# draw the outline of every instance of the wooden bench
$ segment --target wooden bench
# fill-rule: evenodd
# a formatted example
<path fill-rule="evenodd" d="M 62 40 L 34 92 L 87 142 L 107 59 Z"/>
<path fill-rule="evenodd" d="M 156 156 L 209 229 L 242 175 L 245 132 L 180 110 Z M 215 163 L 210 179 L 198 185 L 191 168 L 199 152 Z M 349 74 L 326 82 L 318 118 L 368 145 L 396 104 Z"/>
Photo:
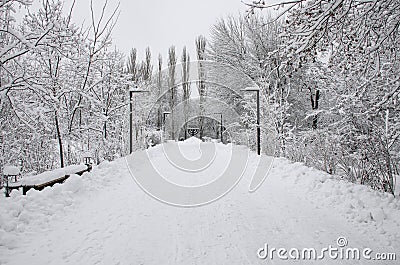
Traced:
<path fill-rule="evenodd" d="M 12 190 L 17 189 L 15 190 L 19 190 L 21 187 L 23 195 L 27 195 L 25 194 L 31 189 L 37 190 L 40 191 L 47 187 L 50 187 L 58 183 L 60 184 L 65 182 L 70 176 L 71 175 L 65 175 L 65 176 L 49 181 L 44 183 L 33 185 L 23 185 L 6 187 L 6 196 L 8 197 Z M 81 176 L 82 174 L 86 172 L 90 172 L 92 169 L 92 165 L 90 164 L 86 164 L 87 168 L 81 171 L 74 173 Z"/>

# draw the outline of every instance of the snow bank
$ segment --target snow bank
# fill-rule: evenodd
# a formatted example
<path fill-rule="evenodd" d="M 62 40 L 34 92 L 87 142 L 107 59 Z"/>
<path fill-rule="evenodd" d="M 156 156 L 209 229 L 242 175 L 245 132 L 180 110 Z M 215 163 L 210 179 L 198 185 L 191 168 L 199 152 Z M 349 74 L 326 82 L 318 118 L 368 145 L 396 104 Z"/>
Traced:
<path fill-rule="evenodd" d="M 198 138 L 193 136 L 189 138 L 184 141 L 184 143 L 189 144 L 195 144 L 200 143 L 203 141 Z"/>
<path fill-rule="evenodd" d="M 388 237 L 388 244 L 391 241 L 400 242 L 400 200 L 391 194 L 373 190 L 365 185 L 355 184 L 336 176 L 330 175 L 324 172 L 305 166 L 301 163 L 293 163 L 283 158 L 275 159 L 275 165 L 272 174 L 281 174 L 283 184 L 287 186 L 289 192 L 299 193 L 305 197 L 318 208 L 320 207 L 330 209 L 334 212 L 345 217 L 348 221 L 353 223 L 358 226 L 367 233 L 376 230 Z"/>
<path fill-rule="evenodd" d="M 29 231 L 36 231 L 46 229 L 54 216 L 61 217 L 69 208 L 74 207 L 92 193 L 106 188 L 116 181 L 115 176 L 120 176 L 128 173 L 119 171 L 126 168 L 124 159 L 120 159 L 112 163 L 106 161 L 99 165 L 93 168 L 92 172 L 86 172 L 81 176 L 73 174 L 62 184 L 56 184 L 52 187 L 48 187 L 41 191 L 31 190 L 24 196 L 19 192 L 15 191 L 11 193 L 11 198 L 6 198 L 2 193 L 0 197 L 0 253 L 2 246 L 11 249 L 16 247 L 20 236 Z M 36 179 L 40 179 L 40 182 L 59 176 L 84 169 L 85 165 L 69 166 L 63 170 L 42 173 L 40 178 L 33 177 L 35 180 L 27 183 L 36 183 Z"/>

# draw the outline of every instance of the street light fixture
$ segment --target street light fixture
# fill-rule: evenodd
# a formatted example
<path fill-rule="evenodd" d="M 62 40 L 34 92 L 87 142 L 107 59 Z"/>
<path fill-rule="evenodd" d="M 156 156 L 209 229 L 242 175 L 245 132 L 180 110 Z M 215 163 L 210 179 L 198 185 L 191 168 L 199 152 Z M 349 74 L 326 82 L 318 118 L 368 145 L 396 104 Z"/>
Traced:
<path fill-rule="evenodd" d="M 133 114 L 133 94 L 136 93 L 147 93 L 150 91 L 142 90 L 137 90 L 137 87 L 133 87 L 129 89 L 130 107 L 130 144 L 130 155 L 133 151 Z"/>
<path fill-rule="evenodd" d="M 260 155 L 261 153 L 260 136 L 260 99 L 259 95 L 260 93 L 260 89 L 257 87 L 246 87 L 245 89 L 241 89 L 241 91 L 250 92 L 256 92 L 257 98 L 257 154 Z"/>

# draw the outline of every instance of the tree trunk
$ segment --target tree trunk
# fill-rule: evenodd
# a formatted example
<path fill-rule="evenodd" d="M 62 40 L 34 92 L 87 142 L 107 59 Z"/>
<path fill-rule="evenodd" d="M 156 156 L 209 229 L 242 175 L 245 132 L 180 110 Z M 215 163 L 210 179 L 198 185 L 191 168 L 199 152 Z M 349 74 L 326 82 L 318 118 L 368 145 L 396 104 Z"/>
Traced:
<path fill-rule="evenodd" d="M 312 109 L 313 110 L 318 110 L 319 106 L 320 92 L 319 90 L 316 90 L 315 95 L 315 99 L 314 96 L 311 92 L 311 87 L 310 90 L 310 98 Z M 317 114 L 313 116 L 312 125 L 312 129 L 317 129 L 318 125 L 318 116 Z"/>
<path fill-rule="evenodd" d="M 55 124 L 57 136 L 59 146 L 60 164 L 61 168 L 65 167 L 64 166 L 64 160 L 63 147 L 61 135 L 59 124 L 58 115 L 56 111 L 55 113 Z"/>
<path fill-rule="evenodd" d="M 104 139 L 107 139 L 107 121 L 105 121 L 103 127 L 103 133 Z"/>

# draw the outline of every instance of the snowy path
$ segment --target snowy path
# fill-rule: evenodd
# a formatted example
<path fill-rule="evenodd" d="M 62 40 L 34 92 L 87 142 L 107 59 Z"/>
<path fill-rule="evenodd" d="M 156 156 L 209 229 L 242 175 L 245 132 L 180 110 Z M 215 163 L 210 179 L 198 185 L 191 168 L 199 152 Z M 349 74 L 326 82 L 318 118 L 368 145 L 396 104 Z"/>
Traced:
<path fill-rule="evenodd" d="M 277 159 L 267 180 L 256 193 L 248 193 L 250 171 L 246 171 L 245 177 L 234 190 L 220 200 L 205 206 L 196 208 L 182 208 L 169 206 L 153 199 L 143 192 L 132 179 L 123 160 L 108 164 L 90 174 L 84 175 L 99 179 L 112 177 L 116 181 L 106 181 L 98 185 L 102 188 L 87 188 L 78 192 L 79 201 L 45 217 L 39 216 L 35 227 L 28 225 L 26 230 L 18 234 L 18 241 L 12 248 L 0 247 L 0 264 L 255 264 L 399 264 L 394 261 L 379 262 L 360 260 L 343 261 L 326 258 L 322 261 L 284 261 L 277 258 L 262 260 L 257 257 L 257 250 L 267 244 L 271 247 L 300 248 L 315 248 L 319 250 L 330 245 L 336 247 L 336 239 L 340 236 L 346 236 L 350 247 L 369 247 L 375 251 L 388 252 L 396 252 L 400 259 L 399 223 L 386 219 L 381 222 L 357 220 L 358 210 L 352 212 L 337 210 L 343 208 L 341 202 L 336 202 L 328 206 L 330 196 L 319 197 L 309 189 L 320 189 L 319 195 L 323 193 L 323 187 L 316 187 L 322 180 L 330 177 L 318 178 L 322 173 L 297 164 L 292 164 L 282 159 Z M 400 211 L 398 200 L 393 201 L 389 199 L 387 205 L 392 208 L 397 218 Z M 333 183 L 357 190 L 359 186 Z M 158 156 L 154 162 L 162 163 L 164 158 Z M 313 176 L 303 182 L 307 174 Z M 393 215 L 385 214 L 387 219 Z M 39 220 L 43 225 L 38 227 Z M 334 187 L 330 191 L 336 192 Z"/>

